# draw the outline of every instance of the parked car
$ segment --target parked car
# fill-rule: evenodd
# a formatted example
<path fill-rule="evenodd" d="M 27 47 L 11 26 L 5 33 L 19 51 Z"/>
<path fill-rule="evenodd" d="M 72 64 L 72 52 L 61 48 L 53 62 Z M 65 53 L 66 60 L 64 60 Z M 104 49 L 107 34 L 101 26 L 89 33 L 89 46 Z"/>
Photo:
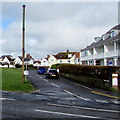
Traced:
<path fill-rule="evenodd" d="M 48 78 L 59 78 L 59 72 L 55 69 L 48 69 L 45 75 L 47 79 Z"/>
<path fill-rule="evenodd" d="M 39 67 L 37 71 L 37 74 L 45 74 L 46 73 L 48 68 L 46 67 Z"/>

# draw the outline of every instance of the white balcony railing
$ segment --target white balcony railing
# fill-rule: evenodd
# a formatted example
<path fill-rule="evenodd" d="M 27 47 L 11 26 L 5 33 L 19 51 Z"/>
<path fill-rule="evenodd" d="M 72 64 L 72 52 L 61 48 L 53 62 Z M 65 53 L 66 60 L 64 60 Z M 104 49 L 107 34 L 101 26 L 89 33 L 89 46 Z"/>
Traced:
<path fill-rule="evenodd" d="M 105 53 L 105 57 L 111 57 L 116 56 L 115 53 L 116 55 L 115 51 L 110 51 Z"/>
<path fill-rule="evenodd" d="M 87 56 L 81 56 L 80 60 L 81 58 L 81 61 L 87 60 L 94 59 L 93 55 L 89 55 Z"/>
<path fill-rule="evenodd" d="M 81 61 L 84 61 L 92 59 L 98 59 L 111 58 L 116 57 L 120 55 L 120 49 L 119 49 L 115 51 L 113 51 L 115 50 L 104 53 L 99 53 L 94 55 L 82 56 L 81 55 L 81 59 L 80 57 Z"/>
<path fill-rule="evenodd" d="M 104 53 L 97 53 L 99 54 L 95 54 L 95 58 L 97 59 L 101 59 L 104 58 Z"/>

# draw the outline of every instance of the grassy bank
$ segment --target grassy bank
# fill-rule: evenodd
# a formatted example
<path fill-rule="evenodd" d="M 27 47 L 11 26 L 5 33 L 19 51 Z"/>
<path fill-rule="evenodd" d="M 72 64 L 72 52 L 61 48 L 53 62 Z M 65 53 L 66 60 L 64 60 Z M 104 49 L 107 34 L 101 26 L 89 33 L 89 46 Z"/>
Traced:
<path fill-rule="evenodd" d="M 20 68 L 1 68 L 0 69 L 2 69 L 2 90 L 9 91 L 18 91 L 25 92 L 29 92 L 33 90 L 33 88 L 29 81 L 27 79 L 26 83 L 23 83 L 22 80 L 22 73 Z"/>

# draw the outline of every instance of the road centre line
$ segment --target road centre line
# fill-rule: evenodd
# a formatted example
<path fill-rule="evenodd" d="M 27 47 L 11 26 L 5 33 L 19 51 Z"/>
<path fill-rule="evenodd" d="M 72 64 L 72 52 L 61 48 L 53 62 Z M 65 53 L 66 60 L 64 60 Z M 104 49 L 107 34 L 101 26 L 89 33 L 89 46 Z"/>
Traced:
<path fill-rule="evenodd" d="M 44 79 L 43 78 L 44 81 L 49 82 L 48 80 Z"/>
<path fill-rule="evenodd" d="M 57 87 L 58 89 L 59 87 L 59 86 L 53 83 L 50 83 L 53 85 Z"/>
<path fill-rule="evenodd" d="M 96 99 L 97 102 L 105 103 L 109 103 L 108 102 L 107 100 L 100 100 Z"/>
<path fill-rule="evenodd" d="M 59 104 L 55 104 L 47 103 L 47 105 L 60 107 L 73 108 L 81 109 L 88 110 L 96 111 L 107 112 L 116 113 L 120 113 L 120 111 L 110 110 L 106 109 L 102 109 L 92 108 L 85 107 L 75 106 L 63 105 Z"/>
<path fill-rule="evenodd" d="M 57 112 L 51 111 L 41 110 L 35 109 L 36 112 L 40 112 L 53 114 L 64 115 L 77 117 L 81 117 L 88 118 L 101 119 L 102 120 L 104 118 L 92 116 L 82 115 L 75 114 L 67 113 Z M 110 120 L 110 119 L 109 118 L 109 120 Z M 111 120 L 112 120 L 112 119 L 111 118 Z"/>
<path fill-rule="evenodd" d="M 71 91 L 65 90 L 64 91 L 76 97 L 86 101 L 92 101 L 94 100 L 84 98 L 79 96 L 75 94 L 70 92 Z"/>
<path fill-rule="evenodd" d="M 85 88 L 89 90 L 93 90 L 92 89 L 83 85 L 81 85 L 76 83 L 70 82 L 78 86 Z"/>
<path fill-rule="evenodd" d="M 37 77 L 42 78 L 42 77 L 36 74 Z M 43 78 L 44 81 L 49 82 L 48 80 L 44 79 Z"/>

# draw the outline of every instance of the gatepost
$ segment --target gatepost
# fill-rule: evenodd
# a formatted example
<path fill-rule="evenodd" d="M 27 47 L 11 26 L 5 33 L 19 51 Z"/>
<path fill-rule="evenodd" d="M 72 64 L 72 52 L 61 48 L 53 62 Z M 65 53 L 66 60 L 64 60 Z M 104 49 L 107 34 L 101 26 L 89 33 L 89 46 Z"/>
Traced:
<path fill-rule="evenodd" d="M 112 88 L 119 90 L 118 89 L 118 74 L 116 73 L 112 73 Z"/>

